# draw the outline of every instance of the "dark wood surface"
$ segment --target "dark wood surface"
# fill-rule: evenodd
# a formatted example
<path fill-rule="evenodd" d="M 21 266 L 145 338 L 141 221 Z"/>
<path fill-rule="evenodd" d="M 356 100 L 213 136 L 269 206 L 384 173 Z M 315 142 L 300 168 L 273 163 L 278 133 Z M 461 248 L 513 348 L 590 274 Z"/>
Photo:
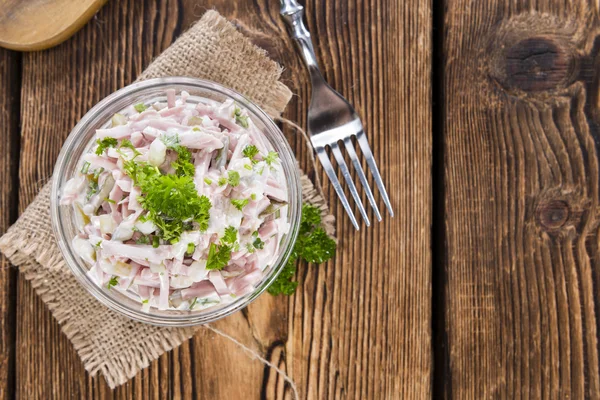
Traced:
<path fill-rule="evenodd" d="M 600 270 L 599 235 L 599 161 L 598 146 L 600 142 L 598 68 L 598 3 L 545 0 L 534 2 L 507 0 L 481 1 L 447 0 L 443 19 L 443 99 L 445 255 L 444 343 L 439 346 L 446 351 L 445 369 L 438 382 L 447 398 L 466 399 L 499 398 L 600 399 L 598 328 Z"/>
<path fill-rule="evenodd" d="M 332 212 L 337 216 L 339 250 L 336 259 L 322 266 L 300 265 L 298 294 L 290 298 L 263 296 L 246 310 L 220 321 L 216 326 L 244 342 L 291 375 L 304 398 L 431 398 L 433 376 L 431 227 L 432 223 L 431 156 L 431 122 L 432 10 L 430 1 L 359 0 L 341 1 L 309 0 L 306 4 L 308 27 L 314 35 L 317 54 L 327 80 L 354 104 L 362 117 L 397 215 L 356 233 L 319 168 Z M 284 82 L 296 93 L 284 116 L 303 125 L 310 94 L 308 79 L 280 20 L 277 2 L 265 0 L 155 1 L 110 1 L 78 34 L 56 48 L 36 53 L 0 53 L 0 131 L 3 154 L 0 172 L 2 184 L 0 229 L 4 230 L 31 201 L 51 173 L 54 161 L 66 136 L 79 118 L 101 98 L 133 81 L 148 64 L 207 9 L 216 8 L 285 67 Z M 111 392 L 101 377 L 91 378 L 84 370 L 78 356 L 28 282 L 2 263 L 0 287 L 0 397 L 30 399 L 64 398 L 179 399 L 291 398 L 291 391 L 279 376 L 223 339 L 202 330 L 192 340 L 162 357 L 126 384 Z M 286 128 L 285 132 L 304 170 L 312 171 L 305 145 L 299 135 Z"/>

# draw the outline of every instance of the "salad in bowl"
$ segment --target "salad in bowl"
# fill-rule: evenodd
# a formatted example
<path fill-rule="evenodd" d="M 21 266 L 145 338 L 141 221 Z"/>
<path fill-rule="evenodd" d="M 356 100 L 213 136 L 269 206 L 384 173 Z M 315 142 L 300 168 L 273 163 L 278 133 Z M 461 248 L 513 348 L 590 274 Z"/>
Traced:
<path fill-rule="evenodd" d="M 106 305 L 135 319 L 162 325 L 192 325 L 220 318 L 246 305 L 267 288 L 284 265 L 293 247 L 299 224 L 301 196 L 296 164 L 285 138 L 266 114 L 240 95 L 213 83 L 187 78 L 165 78 L 138 83 L 117 92 L 94 107 L 73 131 L 61 153 L 54 175 L 52 215 L 60 246 L 71 269 L 89 291 Z"/>

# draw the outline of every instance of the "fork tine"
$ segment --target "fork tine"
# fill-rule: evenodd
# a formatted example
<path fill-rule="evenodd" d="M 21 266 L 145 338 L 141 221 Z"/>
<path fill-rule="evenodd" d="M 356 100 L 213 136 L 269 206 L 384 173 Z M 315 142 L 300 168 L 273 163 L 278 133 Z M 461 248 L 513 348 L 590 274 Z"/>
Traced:
<path fill-rule="evenodd" d="M 377 219 L 380 221 L 383 220 L 379 211 L 369 184 L 365 176 L 362 168 L 356 154 L 355 149 L 350 137 L 344 138 L 344 143 L 347 151 L 358 174 L 360 180 L 364 188 L 369 201 L 375 213 Z"/>
<path fill-rule="evenodd" d="M 359 226 L 355 217 L 352 211 L 338 179 L 331 163 L 326 152 L 325 151 L 324 147 L 315 147 L 315 149 L 323 167 L 344 207 L 352 223 L 356 230 L 359 230 Z"/>
<path fill-rule="evenodd" d="M 331 143 L 330 146 L 335 157 L 338 165 L 340 168 L 348 186 L 351 193 L 359 209 L 359 211 L 363 218 L 367 227 L 370 226 L 370 221 L 367 215 L 355 185 L 350 174 L 346 164 L 343 156 L 337 143 Z"/>
<path fill-rule="evenodd" d="M 372 153 L 368 143 L 368 141 L 364 133 L 364 131 L 360 131 L 357 135 L 357 140 L 359 144 L 371 171 L 384 202 L 391 216 L 393 217 L 394 213 L 388 196 L 384 185 Z"/>

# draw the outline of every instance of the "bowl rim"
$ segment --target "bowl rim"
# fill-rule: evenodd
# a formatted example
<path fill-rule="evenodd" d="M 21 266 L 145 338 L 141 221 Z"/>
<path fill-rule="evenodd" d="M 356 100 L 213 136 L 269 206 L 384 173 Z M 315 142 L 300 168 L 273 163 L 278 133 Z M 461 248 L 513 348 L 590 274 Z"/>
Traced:
<path fill-rule="evenodd" d="M 174 77 L 153 78 L 128 85 L 110 94 L 93 106 L 79 121 L 72 130 L 62 146 L 53 171 L 50 199 L 50 207 L 52 227 L 59 247 L 66 263 L 77 279 L 96 299 L 111 309 L 134 320 L 159 326 L 180 327 L 199 325 L 220 319 L 244 308 L 250 304 L 266 290 L 280 274 L 292 252 L 299 230 L 302 205 L 302 194 L 299 170 L 293 151 L 286 138 L 270 116 L 261 108 L 242 94 L 215 82 L 191 77 L 178 76 Z M 82 266 L 84 262 L 72 252 L 70 241 L 67 239 L 61 216 L 61 207 L 59 203 L 61 179 L 65 177 L 69 152 L 81 146 L 78 139 L 89 131 L 89 125 L 101 118 L 103 111 L 112 103 L 147 90 L 162 88 L 167 89 L 177 85 L 190 86 L 218 93 L 232 99 L 256 116 L 269 132 L 268 136 L 261 130 L 269 142 L 277 140 L 286 151 L 279 155 L 286 175 L 291 215 L 289 221 L 290 231 L 285 238 L 285 244 L 280 246 L 280 253 L 270 272 L 253 291 L 212 312 L 183 314 L 181 310 L 161 310 L 165 312 L 174 311 L 172 315 L 159 315 L 133 308 L 117 300 L 89 278 L 87 272 Z M 91 142 L 85 142 L 86 147 Z"/>

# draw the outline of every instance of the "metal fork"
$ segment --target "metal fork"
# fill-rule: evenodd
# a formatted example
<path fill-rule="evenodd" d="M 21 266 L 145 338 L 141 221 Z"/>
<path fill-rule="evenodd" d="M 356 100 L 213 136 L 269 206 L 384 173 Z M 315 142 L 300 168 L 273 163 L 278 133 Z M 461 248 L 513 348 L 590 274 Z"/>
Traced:
<path fill-rule="evenodd" d="M 391 216 L 395 215 L 372 153 L 359 116 L 346 99 L 328 85 L 324 79 L 319 69 L 310 35 L 303 22 L 304 7 L 294 0 L 281 0 L 280 12 L 289 29 L 291 36 L 295 41 L 310 75 L 312 87 L 312 96 L 308 113 L 308 131 L 311 141 L 320 161 L 354 226 L 358 230 L 359 226 L 326 151 L 328 145 L 333 154 L 351 193 L 367 226 L 370 226 L 370 222 L 343 156 L 338 143 L 342 141 L 361 182 L 378 221 L 382 219 L 373 195 L 356 153 L 352 139 L 354 135 L 361 149 L 385 204 Z"/>

